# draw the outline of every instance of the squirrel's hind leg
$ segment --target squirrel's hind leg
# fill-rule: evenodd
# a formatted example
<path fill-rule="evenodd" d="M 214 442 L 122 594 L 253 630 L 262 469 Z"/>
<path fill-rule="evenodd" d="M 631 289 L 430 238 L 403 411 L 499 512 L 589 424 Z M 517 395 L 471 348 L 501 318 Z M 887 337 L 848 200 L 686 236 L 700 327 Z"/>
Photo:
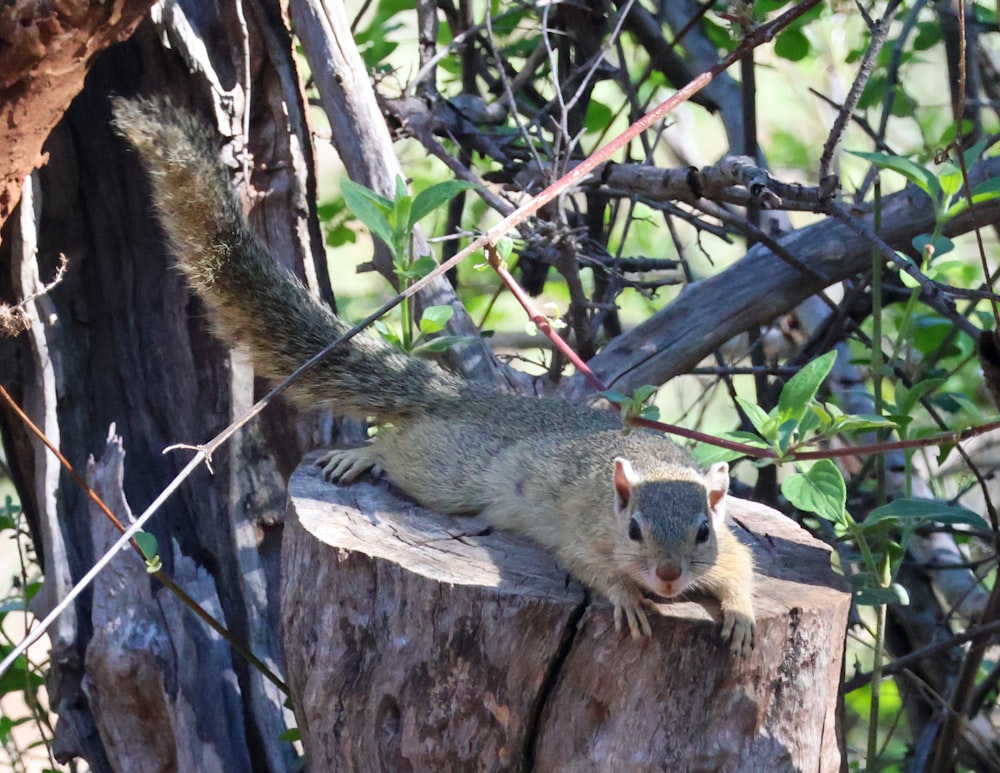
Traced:
<path fill-rule="evenodd" d="M 380 466 L 381 456 L 377 449 L 376 443 L 357 448 L 345 449 L 334 449 L 324 453 L 317 461 L 316 465 L 322 468 L 323 476 L 331 482 L 345 484 L 351 483 L 363 474 L 369 471 L 377 475 L 382 471 Z"/>

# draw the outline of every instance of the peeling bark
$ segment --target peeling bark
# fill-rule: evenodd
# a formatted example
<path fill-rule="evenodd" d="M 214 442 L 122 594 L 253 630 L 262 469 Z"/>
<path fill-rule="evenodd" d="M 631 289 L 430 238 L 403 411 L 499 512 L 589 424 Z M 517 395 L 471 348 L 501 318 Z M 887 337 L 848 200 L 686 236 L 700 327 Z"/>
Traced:
<path fill-rule="evenodd" d="M 73 0 L 57 3 L 34 0 L 15 0 L 12 4 L 4 3 L 0 11 L 0 108 L 0 227 L 7 219 L 20 199 L 22 186 L 27 175 L 47 161 L 47 155 L 41 151 L 43 144 L 74 98 L 83 87 L 85 77 L 98 53 L 130 36 L 141 19 L 153 4 L 153 0 Z"/>

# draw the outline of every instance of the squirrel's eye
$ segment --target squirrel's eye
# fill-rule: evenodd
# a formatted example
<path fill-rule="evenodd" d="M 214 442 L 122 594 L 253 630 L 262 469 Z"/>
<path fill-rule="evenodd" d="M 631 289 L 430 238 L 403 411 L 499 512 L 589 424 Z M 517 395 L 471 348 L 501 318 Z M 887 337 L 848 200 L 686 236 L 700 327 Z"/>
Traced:
<path fill-rule="evenodd" d="M 707 541 L 710 535 L 710 528 L 708 523 L 703 521 L 700 525 L 696 534 L 696 543 L 703 543 Z"/>
<path fill-rule="evenodd" d="M 631 540 L 637 542 L 642 542 L 642 537 L 641 530 L 638 522 L 635 518 L 631 518 L 629 524 L 628 531 L 628 535 Z"/>

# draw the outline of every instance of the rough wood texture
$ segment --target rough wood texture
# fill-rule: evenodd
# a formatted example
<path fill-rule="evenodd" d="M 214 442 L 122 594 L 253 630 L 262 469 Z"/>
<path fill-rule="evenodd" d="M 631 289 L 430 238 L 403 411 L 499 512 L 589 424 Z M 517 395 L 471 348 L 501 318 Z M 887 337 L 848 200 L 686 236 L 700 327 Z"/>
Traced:
<path fill-rule="evenodd" d="M 626 771 L 659 770 L 839 770 L 835 709 L 850 594 L 829 567 L 828 549 L 775 511 L 731 498 L 729 511 L 750 530 L 737 529 L 753 547 L 760 566 L 756 602 L 760 641 L 751 659 L 735 661 L 719 638 L 719 615 L 713 601 L 666 604 L 666 616 L 653 620 L 654 638 L 639 643 L 615 634 L 610 606 L 601 599 L 591 603 L 583 587 L 568 580 L 550 555 L 508 534 L 482 532 L 481 522 L 433 515 L 396 496 L 383 484 L 360 483 L 343 489 L 326 483 L 308 458 L 292 477 L 290 510 L 283 544 L 282 629 L 288 679 L 307 756 L 314 769 L 348 771 L 463 770 Z"/>
<path fill-rule="evenodd" d="M 241 740 L 245 732 L 237 680 L 228 644 L 191 614 L 165 588 L 151 585 L 143 560 L 129 550 L 118 557 L 95 581 L 92 617 L 94 632 L 86 652 L 86 672 L 82 685 L 94 715 L 111 769 L 118 771 L 146 771 L 195 770 L 207 773 L 250 769 L 249 753 Z M 133 516 L 123 491 L 125 453 L 113 427 L 99 462 L 88 461 L 87 481 L 123 524 L 129 524 Z M 195 600 L 218 619 L 225 620 L 213 581 L 206 571 L 178 551 L 175 544 L 159 546 L 173 554 L 174 579 Z M 104 553 L 119 536 L 102 511 L 91 503 L 89 517 L 94 553 Z M 204 672 L 217 675 L 219 688 L 208 703 L 204 697 Z"/>
<path fill-rule="evenodd" d="M 97 54 L 110 45 L 127 38 L 152 4 L 152 0 L 65 0 L 61 2 L 39 2 L 35 0 L 4 1 L 0 16 L 0 175 L 0 226 L 4 223 L 18 202 L 24 180 L 31 171 L 45 162 L 42 145 L 84 83 L 84 79 Z"/>
<path fill-rule="evenodd" d="M 186 452 L 161 453 L 170 444 L 203 442 L 246 410 L 256 388 L 246 355 L 228 351 L 209 335 L 205 310 L 191 298 L 154 221 L 139 160 L 110 129 L 109 95 L 166 94 L 216 123 L 233 156 L 248 145 L 255 162 L 250 186 L 240 176 L 239 187 L 249 201 L 251 223 L 279 256 L 320 294 L 329 297 L 322 243 L 310 213 L 314 201 L 309 139 L 290 38 L 281 23 L 268 21 L 279 10 L 270 0 L 243 0 L 248 24 L 239 24 L 232 6 L 181 0 L 155 23 L 143 22 L 132 39 L 104 53 L 91 69 L 86 85 L 44 146 L 51 162 L 33 174 L 21 205 L 5 226 L 0 251 L 0 298 L 16 302 L 51 280 L 61 252 L 70 259 L 66 276 L 51 292 L 29 304 L 34 328 L 17 339 L 0 339 L 0 379 L 78 470 L 101 448 L 114 421 L 128 453 L 122 488 L 137 509 L 147 506 L 188 459 Z M 191 561 L 207 572 L 231 631 L 261 658 L 280 671 L 276 596 L 285 482 L 305 448 L 316 447 L 333 427 L 274 405 L 262 421 L 242 432 L 213 459 L 214 473 L 199 470 L 148 526 L 159 541 L 166 571 L 179 574 Z M 163 757 L 161 743 L 146 748 L 149 761 L 179 770 L 210 770 L 209 756 L 219 747 L 220 770 L 288 771 L 296 766 L 293 745 L 279 739 L 287 718 L 280 692 L 238 657 L 229 671 L 216 667 L 186 610 L 174 612 L 157 596 L 172 637 L 188 626 L 184 641 L 150 638 L 151 648 L 166 640 L 181 666 L 172 674 L 168 661 L 153 657 L 131 674 L 155 696 L 163 688 L 175 703 L 148 718 L 150 733 L 169 708 L 172 722 L 197 729 L 198 750 L 173 740 L 174 729 L 159 729 L 178 755 Z M 93 771 L 141 770 L 123 761 L 122 738 L 133 737 L 135 755 L 144 748 L 137 735 L 124 677 L 114 669 L 138 655 L 128 651 L 133 595 L 101 593 L 99 585 L 50 630 L 53 663 L 48 692 L 59 715 L 53 751 L 59 762 L 82 756 Z M 45 567 L 46 581 L 32 607 L 44 615 L 94 562 L 86 499 L 55 460 L 10 412 L 0 408 L 0 430 Z M 241 127 L 222 122 L 219 105 L 245 106 L 248 77 L 252 93 L 249 144 L 240 137 Z M 244 32 L 254 53 L 250 76 L 242 70 Z M 163 687 L 157 689 L 155 665 L 163 668 Z"/>

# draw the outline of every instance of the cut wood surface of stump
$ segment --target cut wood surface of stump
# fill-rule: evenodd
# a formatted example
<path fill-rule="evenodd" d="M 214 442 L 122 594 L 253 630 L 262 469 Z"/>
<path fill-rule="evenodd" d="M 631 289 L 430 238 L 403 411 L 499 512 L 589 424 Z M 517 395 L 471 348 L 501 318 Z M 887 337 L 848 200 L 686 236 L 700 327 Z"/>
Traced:
<path fill-rule="evenodd" d="M 511 534 L 487 530 L 479 519 L 440 516 L 422 509 L 379 482 L 339 487 L 325 482 L 311 455 L 292 476 L 282 562 L 282 637 L 293 703 L 310 769 L 348 771 L 839 771 L 835 711 L 849 598 L 844 581 L 830 570 L 828 548 L 776 511 L 730 496 L 727 507 L 737 534 L 752 546 L 758 566 L 754 601 L 758 626 L 756 649 L 748 659 L 735 657 L 721 639 L 718 603 L 702 597 L 663 605 L 664 616 L 652 615 L 653 637 L 637 641 L 615 631 L 611 606 L 569 578 L 549 553 Z"/>

